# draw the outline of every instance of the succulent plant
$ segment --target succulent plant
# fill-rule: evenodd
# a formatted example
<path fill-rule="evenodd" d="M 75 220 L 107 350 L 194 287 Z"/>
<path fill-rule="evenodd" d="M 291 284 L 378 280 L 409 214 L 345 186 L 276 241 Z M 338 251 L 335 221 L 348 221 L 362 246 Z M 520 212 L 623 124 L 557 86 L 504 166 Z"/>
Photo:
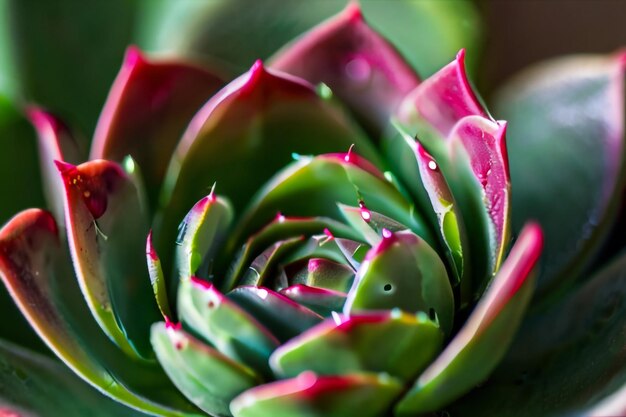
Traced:
<path fill-rule="evenodd" d="M 86 382 L 130 409 L 157 416 L 413 416 L 445 411 L 454 415 L 525 412 L 510 391 L 533 380 L 527 370 L 552 361 L 560 347 L 556 335 L 573 342 L 567 353 L 576 356 L 598 346 L 557 334 L 550 336 L 544 314 L 567 331 L 567 314 L 587 294 L 603 294 L 597 282 L 611 281 L 623 259 L 579 290 L 574 280 L 615 217 L 623 174 L 623 56 L 558 63 L 530 75 L 527 91 L 513 85 L 497 106 L 516 123 L 510 168 L 505 123 L 492 117 L 471 86 L 465 68 L 465 51 L 430 77 L 421 80 L 397 50 L 365 21 L 357 4 L 353 4 L 278 51 L 266 64 L 258 59 L 246 73 L 225 84 L 226 77 L 192 63 L 148 58 L 136 47 L 129 48 L 99 119 L 87 163 L 69 128 L 49 112 L 34 106 L 25 110 L 38 134 L 44 187 L 50 210 L 30 209 L 18 213 L 0 231 L 0 276 L 24 316 L 52 351 Z M 560 152 L 561 137 L 574 131 L 570 144 L 589 151 L 592 167 L 580 167 L 595 198 L 581 206 L 577 197 L 564 194 L 570 229 L 561 230 L 549 191 L 564 185 L 564 175 L 552 175 L 540 152 L 551 146 L 560 167 L 578 167 L 579 152 Z M 620 411 L 622 375 L 612 376 L 590 394 L 558 405 L 567 412 Z M 620 355 L 619 321 L 614 318 L 622 299 L 618 297 L 595 331 L 611 334 L 609 362 Z M 551 365 L 558 378 L 603 380 L 609 365 L 577 374 L 571 367 Z M 543 246 L 545 228 L 547 260 L 540 269 L 534 308 L 527 312 L 535 287 L 535 271 Z M 504 358 L 526 314 L 523 329 L 494 378 L 484 383 Z M 536 415 L 553 415 L 556 411 L 537 399 Z M 596 309 L 581 312 L 595 324 Z M 102 413 L 123 413 L 116 404 Z M 601 189 L 592 183 L 602 171 Z M 543 341 L 529 348 L 537 333 Z M 484 400 L 502 391 L 502 399 Z M 16 357 L 7 347 L 2 357 Z M 550 374 L 537 378 L 550 384 Z"/>

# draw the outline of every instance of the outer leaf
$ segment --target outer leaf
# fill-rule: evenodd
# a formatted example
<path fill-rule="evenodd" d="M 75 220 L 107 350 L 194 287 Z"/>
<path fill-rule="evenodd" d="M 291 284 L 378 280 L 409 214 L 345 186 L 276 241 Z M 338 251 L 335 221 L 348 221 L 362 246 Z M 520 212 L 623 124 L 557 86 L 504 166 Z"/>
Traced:
<path fill-rule="evenodd" d="M 368 26 L 361 13 L 360 6 L 356 3 L 350 3 L 341 13 L 316 27 L 279 52 L 272 62 L 271 67 L 299 76 L 315 84 L 323 82 L 358 116 L 365 125 L 378 134 L 387 125 L 390 115 L 406 94 L 418 85 L 419 79 L 389 43 Z"/>
<path fill-rule="evenodd" d="M 528 316 L 514 341 L 510 352 L 488 382 L 465 399 L 452 409 L 452 416 L 473 416 L 478 409 L 483 416 L 506 416 L 516 417 L 530 414 L 540 416 L 614 416 L 623 415 L 624 398 L 623 394 L 626 383 L 626 368 L 624 364 L 624 348 L 626 340 L 626 256 L 622 254 L 601 271 L 594 275 L 587 283 L 547 309 Z"/>
<path fill-rule="evenodd" d="M 11 344 L 0 341 L 0 415 L 7 417 L 17 416 L 48 417 L 82 417 L 86 415 L 108 417 L 112 415 L 123 417 L 139 416 L 143 415 L 98 393 L 60 364 L 46 357 L 28 351 Z"/>
<path fill-rule="evenodd" d="M 212 96 L 223 83 L 220 77 L 203 68 L 182 62 L 146 59 L 136 47 L 128 47 L 123 64 L 114 82 L 96 128 L 91 150 L 90 159 L 107 159 L 121 162 L 127 155 L 131 155 L 142 169 L 147 188 L 152 196 L 156 197 L 172 154 L 189 121 L 202 104 Z"/>
<path fill-rule="evenodd" d="M 396 308 L 408 312 L 424 312 L 437 319 L 446 334 L 451 334 L 454 316 L 454 298 L 444 265 L 437 254 L 428 244 L 413 233 L 384 231 L 383 240 L 369 251 L 357 274 L 344 308 L 345 315 L 352 315 L 364 311 Z"/>
<path fill-rule="evenodd" d="M 194 338 L 179 328 L 163 323 L 157 323 L 152 326 L 151 339 L 159 360 L 174 383 L 187 397 L 203 410 L 212 415 L 229 416 L 229 405 L 232 399 L 244 391 L 255 386 L 260 382 L 260 378 L 251 370 L 235 362 Z"/>
<path fill-rule="evenodd" d="M 429 320 L 427 315 L 423 313 L 416 315 L 406 314 L 396 310 L 340 318 L 335 322 L 329 319 L 314 327 L 283 345 L 273 353 L 270 362 L 273 370 L 283 378 L 294 377 L 303 372 L 309 370 L 321 375 L 343 375 L 355 372 L 385 372 L 404 381 L 412 379 L 426 367 L 439 352 L 443 342 L 443 334 L 435 323 Z"/>
<path fill-rule="evenodd" d="M 139 260 L 145 256 L 145 237 L 148 230 L 145 215 L 140 206 L 138 192 L 130 177 L 115 163 L 99 160 L 75 166 L 57 161 L 65 189 L 66 221 L 71 254 L 82 291 L 94 316 L 107 335 L 128 355 L 138 358 L 151 358 L 151 350 L 148 339 L 150 326 L 159 316 L 156 304 L 151 296 L 150 282 L 145 268 Z"/>
<path fill-rule="evenodd" d="M 0 205 L 0 224 L 3 224 L 19 211 L 29 207 L 41 207 L 46 203 L 42 192 L 42 184 L 39 173 L 40 167 L 37 161 L 37 150 L 35 137 L 28 123 L 7 97 L 0 93 L 0 145 L 3 150 L 0 154 L 0 194 L 5 197 Z M 5 338 L 22 345 L 35 349 L 41 350 L 45 349 L 36 334 L 32 332 L 23 317 L 15 307 L 4 289 L 0 289 L 0 313 L 5 319 L 0 321 L 0 334 Z M 0 10 L 7 6 L 7 2 L 0 4 Z M 0 31 L 8 28 L 0 27 Z M 4 74 L 0 74 L 1 79 Z"/>
<path fill-rule="evenodd" d="M 498 363 L 505 353 L 516 331 L 532 293 L 533 280 L 529 278 L 541 252 L 542 244 L 542 233 L 537 225 L 531 224 L 522 231 L 509 256 L 488 289 L 463 326 L 436 360 L 426 369 L 403 399 L 396 406 L 397 415 L 403 416 L 435 411 L 441 408 L 485 379 Z"/>
<path fill-rule="evenodd" d="M 172 52 L 176 51 L 195 56 L 215 57 L 235 65 L 240 72 L 254 59 L 268 57 L 281 47 L 316 24 L 341 11 L 345 6 L 346 0 L 336 0 L 316 2 L 297 0 L 286 3 L 279 0 L 266 1 L 261 5 L 251 5 L 245 0 L 222 0 L 205 3 L 192 0 L 184 0 L 175 2 L 161 1 L 156 8 L 153 0 L 146 2 L 150 7 L 145 9 L 140 32 L 142 44 L 150 48 Z M 480 37 L 479 15 L 473 4 L 462 0 L 443 1 L 423 0 L 418 1 L 406 0 L 394 1 L 391 6 L 377 0 L 360 0 L 364 15 L 380 33 L 394 44 L 420 74 L 428 76 L 447 63 L 461 47 L 476 48 Z"/>
<path fill-rule="evenodd" d="M 382 415 L 388 408 L 393 400 L 403 390 L 400 382 L 386 375 L 358 374 L 343 376 L 335 376 L 317 377 L 313 372 L 305 372 L 296 378 L 263 385 L 245 392 L 234 400 L 231 404 L 231 411 L 235 417 L 264 417 L 268 416 L 285 417 L 344 417 L 348 415 L 356 415 L 364 417 L 376 417 Z"/>
<path fill-rule="evenodd" d="M 278 170 L 291 161 L 293 152 L 303 155 L 345 150 L 355 143 L 360 152 L 376 161 L 376 153 L 365 138 L 353 130 L 349 123 L 338 110 L 319 98 L 310 85 L 293 77 L 266 70 L 259 60 L 249 72 L 236 79 L 208 102 L 193 119 L 177 149 L 168 174 L 163 201 L 168 204 L 163 214 L 161 241 L 169 241 L 173 232 L 172 219 L 181 218 L 188 208 L 204 194 L 207 186 L 216 182 L 222 194 L 230 199 L 236 212 L 243 210 L 255 191 Z"/>
<path fill-rule="evenodd" d="M 519 230 L 528 218 L 537 219 L 546 231 L 546 255 L 539 282 L 538 293 L 544 295 L 573 280 L 597 247 L 605 230 L 612 224 L 624 173 L 624 71 L 626 55 L 612 56 L 576 56 L 542 64 L 521 74 L 502 90 L 496 103 L 498 114 L 509 119 L 511 128 L 509 134 L 511 176 L 513 183 L 513 230 Z"/>
<path fill-rule="evenodd" d="M 73 163 L 78 163 L 81 158 L 78 146 L 68 128 L 55 116 L 37 107 L 27 108 L 27 114 L 38 135 L 39 155 L 43 181 L 43 188 L 48 204 L 54 214 L 57 224 L 64 226 L 64 191 L 63 182 L 54 163 L 55 160 Z M 63 233 L 65 228 L 61 227 Z"/>
<path fill-rule="evenodd" d="M 56 226 L 52 215 L 40 210 L 33 209 L 20 213 L 0 231 L 0 268 L 2 279 L 23 314 L 50 349 L 82 378 L 104 393 L 129 406 L 154 414 L 168 416 L 181 416 L 185 412 L 193 413 L 195 409 L 182 399 L 160 369 L 151 364 L 130 359 L 109 340 L 93 320 L 77 284 L 65 262 L 68 257 L 61 249 Z"/>

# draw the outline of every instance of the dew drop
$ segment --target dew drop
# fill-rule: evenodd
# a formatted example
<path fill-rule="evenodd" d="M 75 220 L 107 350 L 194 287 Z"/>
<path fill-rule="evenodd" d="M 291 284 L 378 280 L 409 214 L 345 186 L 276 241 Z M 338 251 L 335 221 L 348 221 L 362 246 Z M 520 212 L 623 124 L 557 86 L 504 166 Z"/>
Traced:
<path fill-rule="evenodd" d="M 372 70 L 370 65 L 367 60 L 361 57 L 355 57 L 346 64 L 345 69 L 346 75 L 353 80 L 360 83 L 363 83 L 368 81 L 371 75 Z"/>
<path fill-rule="evenodd" d="M 370 222 L 372 215 L 371 216 L 371 211 L 366 207 L 365 203 L 361 200 L 359 202 L 360 214 L 363 220 L 368 223 Z"/>
<path fill-rule="evenodd" d="M 350 162 L 352 157 L 352 152 L 355 145 L 353 144 L 352 144 L 349 149 L 345 156 L 344 157 L 344 161 L 346 162 Z"/>
<path fill-rule="evenodd" d="M 428 168 L 433 171 L 437 171 L 438 170 L 438 166 L 436 162 L 434 160 L 430 160 L 428 163 Z"/>
<path fill-rule="evenodd" d="M 383 238 L 388 239 L 392 237 L 392 232 L 389 230 L 385 228 L 382 229 L 382 234 Z"/>

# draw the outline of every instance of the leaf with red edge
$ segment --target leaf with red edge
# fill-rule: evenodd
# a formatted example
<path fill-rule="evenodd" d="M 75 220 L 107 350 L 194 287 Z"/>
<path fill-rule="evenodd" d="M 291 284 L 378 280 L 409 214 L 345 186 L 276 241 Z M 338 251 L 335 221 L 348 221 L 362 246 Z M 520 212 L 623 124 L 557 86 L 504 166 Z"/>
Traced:
<path fill-rule="evenodd" d="M 531 277 L 533 269 L 538 261 L 543 245 L 543 235 L 538 225 L 530 224 L 524 228 L 507 259 L 488 289 L 463 326 L 440 355 L 422 374 L 408 393 L 396 406 L 396 412 L 399 417 L 437 411 L 484 380 L 496 366 L 504 355 L 520 323 L 533 291 L 534 281 Z"/>
<path fill-rule="evenodd" d="M 383 310 L 366 314 L 347 316 L 334 315 L 333 319 L 328 319 L 279 347 L 271 356 L 270 363 L 276 374 L 283 378 L 294 377 L 307 370 L 323 375 L 344 375 L 356 372 L 384 372 L 404 381 L 411 382 L 439 353 L 443 344 L 444 336 L 438 325 L 429 319 L 426 313 L 410 314 L 395 310 Z"/>
<path fill-rule="evenodd" d="M 526 70 L 507 83 L 496 97 L 495 104 L 498 114 L 510 120 L 508 139 L 512 184 L 512 227 L 516 233 L 528 219 L 536 219 L 546 231 L 545 261 L 540 272 L 536 301 L 542 300 L 549 304 L 578 279 L 587 265 L 601 248 L 605 236 L 612 228 L 617 236 L 623 235 L 623 228 L 613 227 L 615 215 L 619 213 L 626 172 L 625 93 L 626 51 L 619 51 L 613 54 L 568 56 L 539 64 Z M 609 251 L 602 250 L 605 260 L 610 257 Z"/>
<path fill-rule="evenodd" d="M 177 148 L 167 176 L 163 202 L 166 206 L 162 214 L 162 223 L 158 224 L 158 242 L 172 243 L 176 220 L 181 218 L 191 205 L 203 195 L 211 184 L 217 183 L 221 193 L 232 201 L 235 212 L 241 213 L 255 191 L 277 171 L 291 161 L 293 153 L 304 155 L 346 150 L 354 143 L 360 152 L 374 163 L 378 162 L 377 154 L 366 138 L 355 130 L 347 118 L 337 109 L 320 99 L 310 84 L 298 78 L 267 69 L 258 60 L 251 70 L 232 82 L 212 98 L 194 117 Z"/>
<path fill-rule="evenodd" d="M 347 416 L 376 417 L 383 415 L 390 407 L 395 398 L 402 392 L 403 388 L 401 382 L 385 374 L 354 374 L 339 376 L 318 376 L 311 372 L 304 372 L 295 378 L 275 382 L 250 389 L 234 399 L 231 405 L 231 411 L 235 417 L 257 417 L 278 416 L 301 417 L 343 417 Z"/>
<path fill-rule="evenodd" d="M 486 118 L 490 118 L 474 92 L 467 76 L 465 65 L 465 52 L 463 48 L 457 55 L 456 59 L 433 75 L 425 80 L 406 97 L 398 110 L 397 116 L 403 123 L 412 124 L 418 119 L 425 121 L 436 129 L 444 137 L 448 136 L 458 121 L 467 116 L 477 115 Z"/>
<path fill-rule="evenodd" d="M 322 317 L 308 308 L 300 305 L 283 295 L 268 288 L 247 286 L 240 286 L 227 294 L 227 297 L 252 316 L 268 329 L 282 342 L 283 342 L 299 334 L 309 328 L 322 321 Z"/>
<path fill-rule="evenodd" d="M 0 275 L 13 299 L 34 329 L 52 351 L 78 375 L 103 393 L 129 406 L 151 413 L 167 416 L 181 416 L 194 411 L 193 407 L 180 396 L 160 368 L 152 362 L 138 361 L 126 355 L 106 337 L 98 325 L 94 322 L 77 283 L 70 270 L 68 254 L 63 250 L 53 216 L 47 212 L 37 209 L 29 209 L 15 216 L 0 232 Z"/>
<path fill-rule="evenodd" d="M 78 163 L 81 158 L 80 150 L 69 129 L 62 121 L 50 113 L 38 107 L 31 107 L 26 109 L 26 113 L 37 133 L 38 138 L 40 165 L 44 184 L 43 188 L 48 204 L 55 216 L 56 223 L 61 226 L 60 230 L 64 233 L 64 210 L 63 185 L 54 162 L 55 160 L 73 163 Z"/>
<path fill-rule="evenodd" d="M 419 79 L 413 70 L 387 41 L 366 23 L 358 3 L 350 3 L 341 13 L 319 25 L 280 51 L 271 61 L 270 67 L 296 75 L 316 84 L 322 82 L 328 85 L 331 89 L 358 117 L 363 124 L 378 134 L 387 125 L 390 115 L 405 96 L 419 84 Z"/>
<path fill-rule="evenodd" d="M 469 236 L 473 238 L 479 234 L 476 227 L 480 222 L 474 222 L 475 216 L 470 216 L 463 212 L 464 208 L 468 206 L 457 184 L 461 181 L 468 181 L 470 176 L 478 182 L 482 195 L 476 196 L 474 192 L 470 197 L 475 199 L 479 198 L 489 220 L 486 225 L 488 232 L 487 247 L 490 269 L 488 273 L 497 271 L 503 258 L 510 236 L 510 180 L 506 146 L 506 122 L 494 122 L 478 116 L 470 116 L 459 121 L 450 134 L 449 143 L 449 154 L 452 161 L 452 167 L 447 172 L 455 172 L 451 175 L 452 191 L 453 195 L 458 198 Z M 457 161 L 466 157 L 470 167 Z"/>
<path fill-rule="evenodd" d="M 223 78 L 204 68 L 187 63 L 170 60 L 152 60 L 145 58 L 138 48 L 132 46 L 127 49 L 123 64 L 111 89 L 96 128 L 91 150 L 90 159 L 106 159 L 121 162 L 126 155 L 131 155 L 141 168 L 144 175 L 144 180 L 151 196 L 156 198 L 172 154 L 189 121 L 195 113 L 224 83 Z"/>
<path fill-rule="evenodd" d="M 97 160 L 76 166 L 56 161 L 65 189 L 66 223 L 71 254 L 82 291 L 95 318 L 109 337 L 129 355 L 138 358 L 150 358 L 152 353 L 149 341 L 149 326 L 159 318 L 158 309 L 151 295 L 150 281 L 145 267 L 139 260 L 145 256 L 145 237 L 148 231 L 147 219 L 141 208 L 137 187 L 119 165 L 109 161 Z"/>

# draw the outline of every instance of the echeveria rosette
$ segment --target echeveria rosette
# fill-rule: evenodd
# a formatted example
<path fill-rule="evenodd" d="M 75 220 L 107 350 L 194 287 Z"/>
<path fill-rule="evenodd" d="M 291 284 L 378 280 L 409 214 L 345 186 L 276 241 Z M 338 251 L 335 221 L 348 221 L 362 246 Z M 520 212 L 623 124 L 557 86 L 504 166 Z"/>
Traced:
<path fill-rule="evenodd" d="M 310 32 L 265 64 L 259 61 L 246 73 L 216 92 L 221 80 L 209 71 L 183 63 L 151 61 L 130 48 L 100 120 L 89 161 L 78 165 L 66 130 L 53 116 L 32 107 L 29 114 L 40 135 L 44 177 L 54 214 L 33 208 L 17 215 L 0 231 L 0 268 L 4 282 L 25 316 L 50 347 L 76 373 L 103 392 L 129 406 L 153 415 L 315 416 L 411 416 L 442 410 L 487 378 L 505 354 L 524 315 L 533 290 L 533 270 L 542 248 L 542 230 L 532 222 L 520 230 L 510 251 L 510 178 L 505 138 L 506 123 L 494 120 L 477 98 L 466 77 L 463 50 L 452 63 L 420 82 L 393 47 L 366 24 L 355 4 Z M 77 280 L 69 270 L 70 257 Z"/>

